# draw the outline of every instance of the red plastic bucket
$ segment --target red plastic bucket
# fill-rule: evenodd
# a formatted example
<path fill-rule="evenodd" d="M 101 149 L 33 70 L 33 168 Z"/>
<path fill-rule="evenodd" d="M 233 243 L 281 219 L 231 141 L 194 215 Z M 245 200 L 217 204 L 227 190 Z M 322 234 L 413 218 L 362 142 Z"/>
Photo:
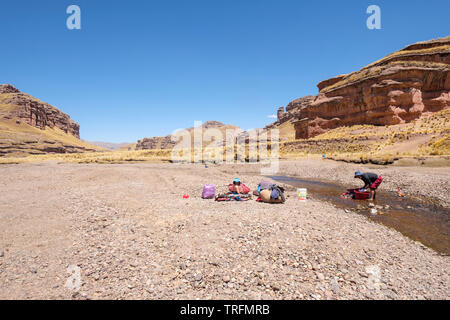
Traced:
<path fill-rule="evenodd" d="M 354 199 L 357 200 L 364 200 L 369 199 L 370 195 L 370 193 L 368 192 L 362 192 L 355 190 L 354 193 L 355 194 Z"/>

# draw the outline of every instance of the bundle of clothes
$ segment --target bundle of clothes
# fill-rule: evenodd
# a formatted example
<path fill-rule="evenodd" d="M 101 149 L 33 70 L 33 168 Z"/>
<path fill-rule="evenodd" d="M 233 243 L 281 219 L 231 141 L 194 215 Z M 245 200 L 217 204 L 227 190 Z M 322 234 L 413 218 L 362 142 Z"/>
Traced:
<path fill-rule="evenodd" d="M 284 191 L 285 191 L 283 187 L 279 186 L 278 185 L 268 181 L 261 181 L 257 189 L 254 193 L 254 194 L 259 197 L 255 200 L 259 202 L 274 203 L 284 203 L 285 201 Z"/>
<path fill-rule="evenodd" d="M 237 178 L 234 179 L 232 184 L 228 185 L 228 192 L 226 193 L 219 194 L 215 197 L 215 186 L 210 184 L 204 185 L 202 196 L 202 198 L 207 199 L 211 199 L 215 198 L 216 201 L 247 201 L 252 199 L 252 194 L 250 194 L 250 188 L 248 187 Z M 257 197 L 256 201 L 260 202 L 273 203 L 285 203 L 284 188 L 281 187 L 268 181 L 261 181 L 258 185 L 257 189 L 252 193 Z"/>

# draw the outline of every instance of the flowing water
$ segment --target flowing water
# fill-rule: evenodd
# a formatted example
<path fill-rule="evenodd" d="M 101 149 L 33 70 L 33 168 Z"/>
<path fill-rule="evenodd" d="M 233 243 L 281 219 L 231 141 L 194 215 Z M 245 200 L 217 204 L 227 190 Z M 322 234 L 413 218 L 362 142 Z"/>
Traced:
<path fill-rule="evenodd" d="M 450 210 L 423 199 L 414 199 L 407 197 L 398 197 L 397 193 L 382 191 L 377 191 L 375 202 L 377 214 L 373 216 L 370 212 L 369 201 L 365 200 L 342 199 L 341 195 L 346 191 L 347 187 L 329 182 L 314 180 L 307 180 L 285 176 L 270 176 L 273 180 L 290 185 L 296 188 L 307 188 L 308 195 L 315 199 L 329 202 L 337 207 L 354 211 L 386 226 L 393 228 L 412 239 L 418 241 L 444 255 L 450 255 Z"/>

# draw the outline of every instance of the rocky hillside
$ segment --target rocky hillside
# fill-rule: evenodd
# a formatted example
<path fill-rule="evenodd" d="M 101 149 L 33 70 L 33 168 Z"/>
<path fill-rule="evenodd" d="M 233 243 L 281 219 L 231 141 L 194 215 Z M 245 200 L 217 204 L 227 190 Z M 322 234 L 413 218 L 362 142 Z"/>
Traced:
<path fill-rule="evenodd" d="M 135 148 L 136 150 L 159 149 L 165 150 L 166 149 L 172 149 L 176 144 L 177 139 L 171 135 L 166 135 L 168 136 L 160 137 L 145 138 L 138 141 Z M 227 125 L 217 121 L 208 121 L 201 125 L 203 129 L 217 129 L 223 134 L 224 139 L 226 130 L 231 130 L 236 132 L 240 130 L 240 128 L 236 126 L 232 125 Z M 194 131 L 194 127 L 186 129 L 191 135 L 191 141 L 193 142 Z"/>
<path fill-rule="evenodd" d="M 22 122 L 43 130 L 47 127 L 53 128 L 56 127 L 67 133 L 79 138 L 79 125 L 75 122 L 66 114 L 54 107 L 20 91 L 11 85 L 7 84 L 3 85 L 0 85 L 0 103 L 2 107 L 0 115 L 5 119 L 16 119 Z"/>
<path fill-rule="evenodd" d="M 79 139 L 79 130 L 80 126 L 67 115 L 58 109 L 27 94 L 21 92 L 10 84 L 4 84 L 0 86 L 0 156 L 22 156 L 32 154 L 61 153 L 71 153 L 89 151 L 95 151 L 102 148 L 91 145 Z"/>
<path fill-rule="evenodd" d="M 359 71 L 325 80 L 318 84 L 319 94 L 315 97 L 309 96 L 295 100 L 288 105 L 286 109 L 282 108 L 278 110 L 278 120 L 267 128 L 285 126 L 287 122 L 295 131 L 295 139 L 311 138 L 337 127 L 357 125 L 370 125 L 381 126 L 408 123 L 412 121 L 450 107 L 450 37 L 441 39 L 417 43 L 409 46 L 363 68 Z"/>
<path fill-rule="evenodd" d="M 279 126 L 288 121 L 292 121 L 298 119 L 300 116 L 300 111 L 304 108 L 309 106 L 313 102 L 316 97 L 311 95 L 299 98 L 291 102 L 285 107 L 279 107 L 277 111 L 277 121 L 271 124 L 266 127 L 268 129 L 273 128 Z"/>

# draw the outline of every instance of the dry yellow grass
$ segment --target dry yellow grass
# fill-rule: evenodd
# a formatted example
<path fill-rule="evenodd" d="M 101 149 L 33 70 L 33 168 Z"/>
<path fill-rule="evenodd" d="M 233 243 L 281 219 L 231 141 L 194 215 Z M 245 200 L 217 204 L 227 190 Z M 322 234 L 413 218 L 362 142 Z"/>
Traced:
<path fill-rule="evenodd" d="M 157 149 L 153 150 L 141 150 L 123 151 L 123 150 L 104 152 L 90 152 L 66 154 L 56 154 L 32 155 L 25 157 L 10 157 L 0 158 L 0 164 L 10 164 L 51 161 L 77 163 L 101 163 L 108 164 L 134 162 L 156 162 L 178 161 L 173 157 L 172 150 L 164 149 Z M 179 161 L 188 161 L 192 162 L 196 159 L 202 159 L 199 153 L 203 152 L 203 160 L 212 162 L 215 158 L 225 160 L 227 155 L 227 151 L 225 147 L 216 147 L 214 148 L 208 148 L 188 150 L 180 150 L 174 154 L 179 157 Z M 240 156 L 246 159 L 250 158 L 248 144 L 247 147 L 239 152 Z M 232 159 L 237 155 L 237 148 L 232 146 Z M 267 157 L 271 156 L 271 151 L 267 150 Z"/>
<path fill-rule="evenodd" d="M 295 140 L 295 132 L 294 125 L 289 121 L 287 121 L 274 128 L 279 130 L 279 135 L 280 139 L 282 139 L 286 141 L 290 141 Z"/>
<path fill-rule="evenodd" d="M 374 77 L 380 75 L 384 71 L 394 66 L 402 67 L 415 68 L 448 68 L 448 65 L 440 63 L 431 62 L 423 61 L 395 61 L 385 65 L 379 65 L 377 64 L 370 68 L 364 68 L 358 71 L 351 73 L 347 75 L 341 80 L 327 87 L 321 89 L 320 93 L 326 93 L 335 89 L 360 81 Z"/>
<path fill-rule="evenodd" d="M 420 148 L 420 153 L 424 155 L 449 155 L 450 153 L 450 134 L 446 134 L 443 136 L 438 138 L 434 138 L 427 144 L 429 145 L 425 145 Z"/>
<path fill-rule="evenodd" d="M 321 157 L 323 153 L 329 158 L 361 162 L 369 162 L 375 160 L 379 163 L 389 163 L 392 159 L 422 156 L 435 156 L 450 155 L 450 108 L 433 114 L 429 117 L 405 124 L 382 127 L 363 125 L 337 128 L 308 140 L 296 140 L 290 139 L 279 144 L 279 157 L 292 159 L 301 158 L 314 158 Z M 51 154 L 30 156 L 21 158 L 0 158 L 0 163 L 16 163 L 50 161 L 84 163 L 117 163 L 151 161 L 167 161 L 172 160 L 172 150 L 123 150 L 104 152 L 91 152 L 71 154 Z M 213 160 L 216 156 L 225 159 L 227 151 L 236 156 L 237 150 L 236 145 L 228 148 L 228 150 L 224 147 L 202 148 L 203 156 L 209 155 Z M 248 144 L 240 154 L 247 159 L 252 158 Z M 189 159 L 193 160 L 195 151 L 200 154 L 200 150 L 191 150 Z M 61 132 L 51 131 L 58 138 Z M 180 150 L 179 155 L 186 154 L 187 150 Z M 283 136 L 289 136 L 289 132 L 284 132 Z M 273 146 L 268 142 L 269 149 Z M 40 130 L 35 128 L 26 130 Z M 250 146 L 255 148 L 255 143 Z M 271 156 L 270 150 L 267 156 Z"/>
<path fill-rule="evenodd" d="M 448 68 L 448 65 L 443 63 L 438 63 L 430 61 L 398 61 L 398 59 L 405 57 L 433 54 L 439 52 L 450 52 L 450 44 L 445 44 L 431 48 L 412 50 L 401 50 L 393 53 L 379 60 L 368 65 L 357 71 L 345 75 L 342 80 L 322 89 L 321 92 L 325 93 L 337 88 L 368 78 L 378 75 L 388 68 L 394 66 L 409 67 L 444 68 Z"/>
<path fill-rule="evenodd" d="M 66 145 L 89 149 L 93 150 L 104 151 L 105 149 L 90 144 L 71 135 L 56 127 L 52 128 L 48 127 L 44 130 L 34 127 L 22 122 L 17 123 L 14 119 L 10 120 L 0 119 L 0 145 L 7 146 L 16 146 L 20 145 L 25 154 L 28 151 L 39 150 L 43 148 L 47 145 L 58 146 L 62 146 Z"/>
<path fill-rule="evenodd" d="M 143 150 L 139 151 L 122 151 L 100 152 L 90 152 L 67 154 L 56 154 L 34 155 L 26 157 L 18 157 L 0 158 L 0 164 L 24 163 L 50 161 L 79 163 L 120 163 L 129 162 L 152 161 L 161 161 L 170 159 L 170 150 Z"/>
<path fill-rule="evenodd" d="M 8 113 L 14 110 L 15 110 L 16 106 L 13 105 L 0 103 L 0 113 Z M 1 103 L 1 99 L 0 101 Z"/>
<path fill-rule="evenodd" d="M 408 55 L 415 55 L 432 54 L 438 52 L 445 52 L 449 50 L 450 50 L 450 45 L 445 44 L 443 45 L 424 49 L 410 50 L 403 50 L 397 51 L 381 59 L 370 64 L 363 68 L 364 69 L 372 67 L 386 62 L 394 58 L 400 57 Z"/>
<path fill-rule="evenodd" d="M 410 123 L 388 126 L 359 125 L 336 128 L 313 138 L 306 140 L 289 141 L 282 143 L 280 148 L 282 157 L 290 158 L 301 157 L 307 155 L 325 154 L 329 157 L 366 162 L 376 159 L 378 162 L 395 158 L 440 155 L 450 155 L 449 141 L 450 125 L 450 109 L 446 109 Z"/>

